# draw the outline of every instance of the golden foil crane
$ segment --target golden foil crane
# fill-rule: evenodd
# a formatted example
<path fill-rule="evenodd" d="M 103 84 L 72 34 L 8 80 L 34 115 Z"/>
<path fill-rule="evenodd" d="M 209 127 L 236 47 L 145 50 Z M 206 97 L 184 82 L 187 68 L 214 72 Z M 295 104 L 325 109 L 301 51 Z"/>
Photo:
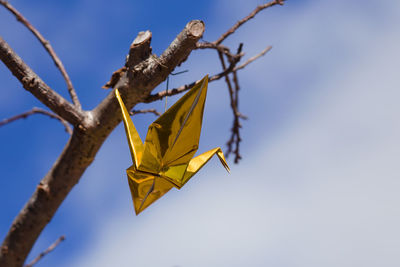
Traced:
<path fill-rule="evenodd" d="M 126 133 L 133 161 L 133 165 L 126 170 L 127 174 L 136 214 L 138 214 L 166 193 L 173 187 L 180 188 L 208 162 L 213 155 L 217 154 L 223 166 L 229 171 L 229 168 L 224 157 L 222 150 L 218 147 L 210 150 L 193 158 L 198 148 L 202 123 L 203 114 L 207 91 L 208 80 L 208 76 L 206 76 L 154 122 L 149 127 L 144 145 L 132 121 L 117 88 L 115 94 L 121 107 Z"/>

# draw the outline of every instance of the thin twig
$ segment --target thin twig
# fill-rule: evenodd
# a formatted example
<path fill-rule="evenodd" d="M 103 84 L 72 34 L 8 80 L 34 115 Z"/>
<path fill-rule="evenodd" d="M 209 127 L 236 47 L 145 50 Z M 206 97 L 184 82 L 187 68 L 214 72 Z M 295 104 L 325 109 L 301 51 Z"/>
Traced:
<path fill-rule="evenodd" d="M 182 70 L 184 71 L 180 71 L 175 73 L 170 73 L 170 75 L 174 76 L 179 75 L 190 71 L 188 70 Z"/>
<path fill-rule="evenodd" d="M 230 139 L 227 143 L 228 148 L 227 155 L 228 158 L 229 154 L 229 153 L 233 153 L 235 156 L 234 163 L 238 163 L 241 158 L 242 158 L 240 154 L 240 143 L 242 140 L 240 134 L 240 129 L 242 126 L 240 122 L 241 117 L 241 115 L 238 110 L 239 102 L 238 103 L 239 97 L 239 92 L 240 88 L 238 80 L 237 72 L 235 70 L 233 73 L 233 77 L 232 79 L 235 86 L 234 94 L 232 98 L 234 102 L 234 106 L 233 111 L 234 119 L 231 131 L 232 131 L 232 134 Z M 232 150 L 233 143 L 235 145 L 235 149 Z"/>
<path fill-rule="evenodd" d="M 167 91 L 167 90 L 162 91 L 155 94 L 150 95 L 142 102 L 147 103 L 148 103 L 163 99 L 163 97 L 176 95 L 188 90 L 194 86 L 194 85 L 200 81 L 201 80 L 197 80 L 189 84 L 183 85 L 181 86 Z M 215 75 L 209 77 L 209 82 L 212 82 L 220 79 L 224 77 L 232 71 L 232 69 L 226 69 L 228 70 L 219 73 Z"/>
<path fill-rule="evenodd" d="M 225 81 L 227 85 L 228 89 L 231 99 L 231 106 L 234 111 L 235 111 L 235 107 L 233 98 L 233 94 L 234 94 L 232 85 L 230 80 L 229 75 L 226 75 L 225 77 Z M 225 61 L 223 57 L 223 54 L 219 52 L 218 55 L 223 69 L 225 72 L 227 68 L 226 67 Z"/>
<path fill-rule="evenodd" d="M 53 60 L 56 66 L 60 71 L 67 85 L 68 90 L 72 100 L 74 104 L 77 108 L 81 109 L 81 105 L 78 98 L 74 88 L 71 80 L 62 62 L 59 58 L 50 44 L 48 40 L 45 39 L 42 35 L 27 19 L 6 0 L 0 0 L 0 4 L 1 4 L 8 10 L 15 15 L 16 19 L 29 29 L 40 42 L 49 54 Z"/>
<path fill-rule="evenodd" d="M 200 42 L 196 44 L 196 49 L 213 49 L 219 52 L 220 53 L 222 53 L 228 57 L 234 59 L 239 58 L 244 56 L 244 53 L 237 53 L 235 54 L 231 53 L 229 48 L 223 45 L 219 44 L 218 45 L 214 43 L 208 42 Z"/>
<path fill-rule="evenodd" d="M 229 48 L 223 45 L 219 44 L 218 45 L 212 42 L 209 42 L 205 41 L 203 42 L 198 42 L 196 45 L 196 49 L 214 49 L 222 52 L 229 51 Z"/>
<path fill-rule="evenodd" d="M 214 43 L 205 41 L 206 42 L 200 42 L 196 44 L 196 49 L 213 49 L 228 55 L 228 54 L 232 56 L 233 56 L 230 52 L 229 48 L 221 44 L 218 44 L 218 45 Z"/>
<path fill-rule="evenodd" d="M 49 116 L 51 118 L 59 120 L 64 126 L 67 133 L 72 134 L 72 130 L 68 122 L 58 115 L 48 111 L 40 108 L 35 107 L 30 110 L 26 112 L 19 114 L 9 118 L 3 119 L 0 123 L 0 127 L 19 119 L 24 119 L 31 115 L 36 114 L 41 114 Z"/>
<path fill-rule="evenodd" d="M 238 163 L 241 157 L 239 150 L 241 139 L 240 134 L 240 130 L 241 126 L 240 121 L 241 115 L 238 110 L 239 89 L 240 89 L 238 81 L 237 72 L 232 70 L 233 79 L 232 77 L 232 83 L 229 75 L 225 75 L 225 80 L 227 84 L 228 90 L 230 97 L 230 103 L 234 118 L 231 130 L 231 136 L 227 143 L 228 149 L 225 157 L 229 157 L 230 154 L 235 154 L 234 162 Z M 227 70 L 223 54 L 220 52 L 218 52 L 219 57 L 223 70 Z M 227 56 L 229 62 L 230 62 L 231 66 L 236 64 L 235 59 Z M 240 54 L 243 46 L 243 44 L 240 44 L 237 50 L 237 55 Z M 235 145 L 235 148 L 232 146 Z"/>
<path fill-rule="evenodd" d="M 142 102 L 147 103 L 148 103 L 163 99 L 166 96 L 171 96 L 182 93 L 183 92 L 188 90 L 193 87 L 196 83 L 200 81 L 201 80 L 197 80 L 193 82 L 167 91 L 162 91 L 155 94 L 150 95 Z M 230 66 L 225 70 L 219 73 L 209 77 L 209 82 L 217 81 L 218 80 L 235 71 L 241 70 L 254 61 L 260 57 L 266 54 L 271 48 L 269 45 L 267 48 L 262 51 L 262 52 L 251 58 L 241 65 L 237 66 Z M 239 116 L 243 117 L 245 116 L 241 115 Z"/>
<path fill-rule="evenodd" d="M 148 113 L 152 113 L 157 116 L 161 116 L 161 113 L 159 112 L 155 109 L 146 109 L 142 110 L 133 110 L 129 112 L 130 115 L 143 114 Z"/>
<path fill-rule="evenodd" d="M 234 25 L 226 32 L 220 36 L 220 38 L 215 41 L 214 44 L 218 45 L 224 41 L 228 36 L 232 34 L 242 25 L 246 22 L 253 18 L 256 14 L 265 9 L 273 6 L 278 4 L 283 6 L 284 0 L 275 0 L 268 3 L 261 5 L 257 6 L 249 15 L 244 18 L 240 20 Z"/>
<path fill-rule="evenodd" d="M 45 256 L 56 248 L 61 242 L 65 240 L 65 236 L 64 235 L 60 237 L 51 245 L 44 251 L 37 256 L 37 257 L 28 264 L 24 265 L 24 267 L 31 267 L 35 264 Z"/>
<path fill-rule="evenodd" d="M 272 46 L 267 46 L 263 51 L 256 55 L 250 58 L 244 63 L 234 68 L 233 72 L 235 72 L 246 67 L 248 65 L 257 59 L 263 56 L 272 49 Z"/>

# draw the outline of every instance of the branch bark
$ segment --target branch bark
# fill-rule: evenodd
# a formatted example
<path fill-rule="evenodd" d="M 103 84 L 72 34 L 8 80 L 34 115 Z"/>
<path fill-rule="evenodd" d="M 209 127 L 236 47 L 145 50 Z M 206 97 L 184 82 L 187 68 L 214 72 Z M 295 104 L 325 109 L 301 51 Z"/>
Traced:
<path fill-rule="evenodd" d="M 238 66 L 235 65 L 238 63 L 232 64 L 230 64 L 230 66 L 221 72 L 217 74 L 213 75 L 209 77 L 209 82 L 211 82 L 219 80 L 229 74 L 245 68 L 248 65 L 254 61 L 267 53 L 273 47 L 269 46 L 268 47 L 258 54 L 257 55 L 250 58 L 245 62 L 242 64 Z M 188 90 L 193 87 L 196 83 L 200 81 L 201 80 L 198 80 L 191 83 L 183 85 L 179 87 L 167 90 L 161 91 L 157 93 L 149 95 L 146 99 L 143 100 L 144 103 L 148 103 L 163 99 L 163 97 L 176 95 Z M 242 56 L 242 54 L 238 55 Z"/>
<path fill-rule="evenodd" d="M 79 109 L 81 109 L 81 105 L 77 96 L 76 92 L 74 88 L 71 80 L 62 62 L 55 52 L 49 41 L 45 39 L 41 33 L 19 12 L 7 1 L 3 0 L 0 0 L 0 4 L 1 4 L 12 13 L 14 14 L 18 21 L 19 21 L 30 30 L 43 46 L 53 60 L 53 61 L 56 66 L 60 71 L 67 85 L 68 90 L 71 98 L 75 106 Z"/>
<path fill-rule="evenodd" d="M 9 46 L 4 39 L 0 37 L 0 59 L 12 73 L 22 84 L 24 88 L 35 96 L 40 101 L 55 113 L 75 126 L 79 124 L 84 117 L 84 113 L 73 105 L 68 101 L 49 87 Z"/>
<path fill-rule="evenodd" d="M 65 236 L 61 236 L 52 244 L 44 251 L 39 254 L 33 261 L 28 264 L 27 264 L 23 267 L 31 267 L 35 265 L 38 262 L 45 256 L 54 250 L 59 244 L 65 240 Z"/>
<path fill-rule="evenodd" d="M 161 116 L 162 114 L 155 109 L 144 109 L 142 110 L 133 110 L 129 112 L 130 115 L 143 114 L 149 113 L 153 113 L 156 116 Z"/>
<path fill-rule="evenodd" d="M 96 154 L 105 140 L 112 131 L 122 120 L 118 105 L 113 91 L 92 111 L 76 113 L 71 104 L 64 100 L 41 81 L 15 53 L 1 39 L 0 46 L 0 56 L 6 65 L 21 82 L 26 80 L 33 81 L 34 86 L 26 86 L 30 91 L 60 116 L 74 122 L 75 127 L 72 135 L 61 154 L 45 177 L 41 181 L 30 199 L 14 220 L 10 229 L 1 247 L 0 254 L 0 266 L 22 266 L 30 250 L 43 229 L 51 219 L 62 202 L 80 178 L 86 169 L 93 161 Z M 173 69 L 184 61 L 195 47 L 197 42 L 201 37 L 204 31 L 204 23 L 200 21 L 191 21 L 186 26 L 159 58 L 151 55 L 145 55 L 143 61 L 132 67 L 128 67 L 126 73 L 116 84 L 124 98 L 125 104 L 129 110 L 149 95 L 154 88 L 166 78 Z M 67 110 L 60 110 L 53 101 L 71 108 L 74 112 Z M 140 51 L 149 50 L 150 43 L 144 42 Z M 47 94 L 51 95 L 50 102 Z"/>
<path fill-rule="evenodd" d="M 24 119 L 31 115 L 36 114 L 42 114 L 50 117 L 51 118 L 56 119 L 61 122 L 64 126 L 67 133 L 72 134 L 72 130 L 67 121 L 55 114 L 46 110 L 39 108 L 35 107 L 30 110 L 14 116 L 0 121 L 0 127 L 19 119 Z"/>

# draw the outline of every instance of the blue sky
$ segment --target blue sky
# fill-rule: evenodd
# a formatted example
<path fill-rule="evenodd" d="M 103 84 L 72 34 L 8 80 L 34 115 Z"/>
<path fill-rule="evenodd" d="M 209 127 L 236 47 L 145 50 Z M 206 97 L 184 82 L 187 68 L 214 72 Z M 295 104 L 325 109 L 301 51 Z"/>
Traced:
<path fill-rule="evenodd" d="M 272 51 L 240 73 L 241 95 L 240 110 L 251 118 L 243 124 L 242 161 L 238 166 L 229 161 L 232 171 L 229 176 L 215 158 L 181 190 L 172 191 L 140 215 L 135 217 L 124 170 L 132 164 L 123 129 L 119 126 L 105 143 L 92 164 L 43 232 L 30 255 L 31 259 L 46 248 L 62 234 L 68 239 L 37 266 L 321 266 L 399 266 L 400 233 L 399 192 L 400 188 L 399 93 L 400 5 L 398 1 L 288 1 L 284 7 L 275 7 L 262 13 L 227 40 L 226 44 L 236 47 L 242 41 L 248 58 L 269 45 L 273 45 Z M 91 109 L 109 92 L 99 89 L 122 64 L 131 42 L 139 31 L 149 29 L 153 34 L 152 49 L 159 56 L 190 19 L 203 19 L 206 24 L 205 40 L 213 41 L 237 20 L 248 14 L 260 1 L 225 0 L 188 2 L 184 1 L 86 1 L 11 1 L 50 41 L 69 71 L 84 108 Z M 0 180 L 0 239 L 4 237 L 11 222 L 60 153 L 69 137 L 57 121 L 38 115 L 1 127 Z M 50 86 L 67 97 L 65 84 L 50 59 L 34 38 L 4 10 L 0 9 L 0 34 Z M 210 83 L 199 152 L 224 145 L 229 135 L 231 116 L 226 86 L 223 82 Z M 3 90 L 0 100 L 0 120 L 42 104 L 22 88 L 1 63 L 0 78 Z M 191 71 L 171 79 L 172 86 L 177 86 L 220 70 L 215 52 L 195 51 L 182 68 Z M 154 115 L 135 115 L 134 122 L 143 137 Z M 158 102 L 150 105 L 162 109 L 164 103 Z"/>

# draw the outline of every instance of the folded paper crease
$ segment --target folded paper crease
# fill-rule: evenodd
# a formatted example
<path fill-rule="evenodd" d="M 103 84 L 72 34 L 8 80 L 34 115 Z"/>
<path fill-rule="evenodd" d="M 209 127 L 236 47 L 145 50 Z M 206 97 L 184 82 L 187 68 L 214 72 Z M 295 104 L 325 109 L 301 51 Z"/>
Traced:
<path fill-rule="evenodd" d="M 132 196 L 136 214 L 138 214 L 174 187 L 179 189 L 184 185 L 216 154 L 225 168 L 229 171 L 229 168 L 227 164 L 221 148 L 217 147 L 195 157 L 194 157 L 199 145 L 200 136 L 205 102 L 207 93 L 208 81 L 208 75 L 199 82 L 154 122 L 149 127 L 145 142 L 143 143 L 130 117 L 129 113 L 124 104 L 117 88 L 115 94 L 121 108 L 123 120 L 133 163 L 127 170 L 128 181 Z"/>

